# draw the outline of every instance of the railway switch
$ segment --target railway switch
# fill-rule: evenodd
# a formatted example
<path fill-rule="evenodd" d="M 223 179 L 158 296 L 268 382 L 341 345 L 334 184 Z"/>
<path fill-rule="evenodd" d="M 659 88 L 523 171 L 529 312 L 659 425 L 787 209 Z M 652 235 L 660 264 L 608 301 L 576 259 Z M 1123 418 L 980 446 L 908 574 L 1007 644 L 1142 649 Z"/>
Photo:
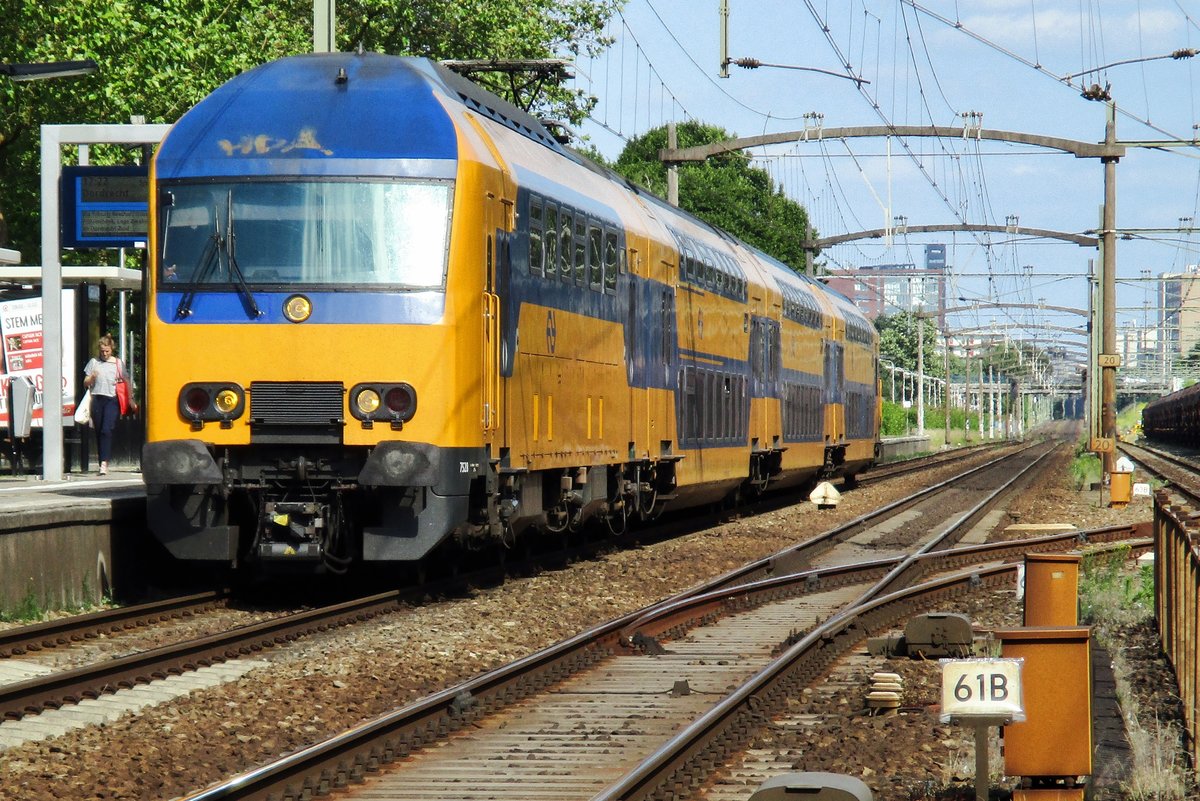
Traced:
<path fill-rule="evenodd" d="M 956 613 L 939 613 L 935 612 L 915 616 L 909 620 L 902 635 L 890 635 L 882 637 L 868 638 L 868 653 L 888 657 L 905 655 L 915 658 L 965 657 L 974 653 L 974 635 L 970 620 L 967 616 Z"/>

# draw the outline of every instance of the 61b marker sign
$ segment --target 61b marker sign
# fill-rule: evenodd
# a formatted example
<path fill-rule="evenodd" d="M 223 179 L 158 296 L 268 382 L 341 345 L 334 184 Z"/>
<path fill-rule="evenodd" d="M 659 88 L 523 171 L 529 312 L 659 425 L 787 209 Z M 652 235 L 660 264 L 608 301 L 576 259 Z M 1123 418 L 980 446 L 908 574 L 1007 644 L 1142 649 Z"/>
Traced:
<path fill-rule="evenodd" d="M 991 718 L 1005 718 L 1012 722 L 1025 720 L 1021 687 L 1021 671 L 1022 659 L 979 659 L 975 660 L 941 660 L 943 670 L 941 720 L 946 723 L 952 718 L 986 717 Z"/>

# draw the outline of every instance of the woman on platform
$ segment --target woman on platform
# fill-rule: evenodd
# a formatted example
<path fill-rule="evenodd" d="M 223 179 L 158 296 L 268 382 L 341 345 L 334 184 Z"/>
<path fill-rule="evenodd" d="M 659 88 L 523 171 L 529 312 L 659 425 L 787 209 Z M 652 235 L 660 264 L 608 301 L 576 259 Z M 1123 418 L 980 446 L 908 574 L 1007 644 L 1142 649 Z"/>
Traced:
<path fill-rule="evenodd" d="M 91 392 L 91 425 L 95 428 L 100 466 L 99 475 L 107 475 L 112 446 L 113 436 L 120 413 L 117 391 L 117 382 L 127 380 L 123 363 L 114 353 L 114 339 L 105 333 L 98 339 L 98 355 L 89 360 L 85 368 L 84 384 Z"/>

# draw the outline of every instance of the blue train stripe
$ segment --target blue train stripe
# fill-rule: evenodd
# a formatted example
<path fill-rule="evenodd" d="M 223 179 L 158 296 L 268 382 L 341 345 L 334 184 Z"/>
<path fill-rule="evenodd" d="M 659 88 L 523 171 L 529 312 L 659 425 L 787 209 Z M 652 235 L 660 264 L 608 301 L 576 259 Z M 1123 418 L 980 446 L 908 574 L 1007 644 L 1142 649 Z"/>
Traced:
<path fill-rule="evenodd" d="M 312 303 L 312 316 L 304 324 L 396 324 L 431 325 L 442 321 L 445 308 L 445 293 L 440 291 L 403 292 L 359 291 L 336 292 L 324 291 L 302 291 Z M 298 292 L 252 292 L 253 296 L 263 316 L 255 318 L 248 313 L 243 297 L 235 291 L 198 291 L 192 300 L 189 315 L 177 320 L 177 311 L 184 292 L 163 292 L 161 286 L 155 298 L 155 311 L 162 322 L 184 324 L 211 324 L 252 325 L 277 324 L 296 325 L 284 317 L 282 310 L 284 302 Z"/>

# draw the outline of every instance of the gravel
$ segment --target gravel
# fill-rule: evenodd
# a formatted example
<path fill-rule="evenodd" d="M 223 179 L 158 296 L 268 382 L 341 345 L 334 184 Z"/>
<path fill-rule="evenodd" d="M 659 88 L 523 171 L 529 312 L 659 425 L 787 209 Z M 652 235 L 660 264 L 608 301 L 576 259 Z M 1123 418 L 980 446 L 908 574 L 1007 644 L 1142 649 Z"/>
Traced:
<path fill-rule="evenodd" d="M 961 463 L 846 491 L 838 508 L 820 511 L 806 502 L 655 545 L 610 553 L 605 557 L 473 592 L 469 597 L 439 600 L 349 628 L 309 638 L 262 655 L 271 665 L 232 683 L 190 695 L 105 725 L 0 752 L 0 801 L 167 799 L 182 795 L 390 710 L 403 703 L 506 663 L 601 622 L 642 607 L 751 560 L 763 557 L 963 469 Z M 1009 522 L 1069 522 L 1082 529 L 1150 519 L 1150 500 L 1141 498 L 1122 511 L 1100 507 L 1096 493 L 1079 494 L 1069 483 L 1069 454 L 1063 448 L 1054 465 L 1054 476 L 1016 499 Z M 913 746 L 900 738 L 875 737 L 876 748 L 843 747 L 844 760 L 903 766 L 912 754 L 889 749 Z M 929 762 L 949 760 L 951 747 L 933 741 Z M 995 457 L 984 453 L 971 459 L 976 463 Z"/>

